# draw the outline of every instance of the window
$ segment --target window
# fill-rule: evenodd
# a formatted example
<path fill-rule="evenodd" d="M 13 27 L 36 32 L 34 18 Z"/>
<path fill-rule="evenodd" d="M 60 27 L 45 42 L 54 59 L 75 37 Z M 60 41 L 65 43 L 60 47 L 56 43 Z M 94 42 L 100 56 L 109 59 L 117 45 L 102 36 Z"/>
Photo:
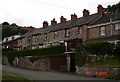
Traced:
<path fill-rule="evenodd" d="M 54 32 L 54 38 L 58 37 L 58 32 Z"/>
<path fill-rule="evenodd" d="M 105 35 L 105 26 L 101 26 L 103 27 L 100 27 L 100 35 Z"/>
<path fill-rule="evenodd" d="M 116 23 L 115 26 L 115 30 L 119 30 L 120 28 L 120 23 Z"/>
<path fill-rule="evenodd" d="M 15 37 L 12 37 L 12 41 L 14 38 Z"/>
<path fill-rule="evenodd" d="M 6 38 L 6 41 L 8 41 L 8 38 Z"/>
<path fill-rule="evenodd" d="M 69 37 L 70 33 L 70 30 L 68 29 L 66 30 L 65 31 L 65 37 Z"/>
<path fill-rule="evenodd" d="M 19 40 L 19 44 L 22 44 L 22 40 Z"/>
<path fill-rule="evenodd" d="M 45 42 L 47 39 L 47 35 L 45 35 Z"/>
<path fill-rule="evenodd" d="M 82 27 L 78 27 L 78 34 L 83 34 L 83 28 Z"/>
<path fill-rule="evenodd" d="M 35 36 L 35 42 L 39 41 L 38 40 L 38 36 Z"/>
<path fill-rule="evenodd" d="M 30 42 L 30 38 L 28 38 L 28 42 Z"/>

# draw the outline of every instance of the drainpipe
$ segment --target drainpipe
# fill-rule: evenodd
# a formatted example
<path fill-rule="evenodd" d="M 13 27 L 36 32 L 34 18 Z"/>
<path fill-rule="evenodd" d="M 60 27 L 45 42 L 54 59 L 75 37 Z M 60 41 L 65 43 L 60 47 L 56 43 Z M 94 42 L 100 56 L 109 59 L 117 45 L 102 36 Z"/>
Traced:
<path fill-rule="evenodd" d="M 110 23 L 111 31 L 111 35 L 113 35 L 112 26 L 112 18 L 110 18 Z"/>

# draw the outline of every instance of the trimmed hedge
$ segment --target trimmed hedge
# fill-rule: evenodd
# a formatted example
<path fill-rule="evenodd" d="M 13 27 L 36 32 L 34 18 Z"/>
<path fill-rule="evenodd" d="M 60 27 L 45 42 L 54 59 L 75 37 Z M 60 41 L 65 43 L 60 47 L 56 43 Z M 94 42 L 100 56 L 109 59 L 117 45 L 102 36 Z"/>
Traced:
<path fill-rule="evenodd" d="M 12 63 L 12 61 L 13 61 L 15 57 L 19 57 L 30 56 L 34 56 L 41 57 L 45 56 L 43 57 L 48 56 L 57 56 L 57 54 L 61 54 L 65 52 L 65 46 L 52 46 L 48 48 L 37 49 L 33 50 L 28 50 L 14 51 L 10 51 L 6 53 L 6 57 L 7 56 L 10 63 Z"/>
<path fill-rule="evenodd" d="M 50 55 L 40 56 L 34 56 L 29 58 L 32 63 L 37 60 L 42 59 L 43 59 L 56 58 L 61 58 L 66 57 L 66 54 L 58 54 L 54 55 Z"/>
<path fill-rule="evenodd" d="M 87 63 L 89 54 L 96 55 L 100 57 L 102 55 L 103 56 L 108 55 L 109 56 L 114 55 L 114 58 L 119 58 L 120 56 L 119 52 L 120 54 L 120 42 L 117 42 L 117 44 L 104 41 L 90 41 L 92 42 L 87 42 L 82 44 L 76 48 L 76 55 L 75 56 L 76 60 L 76 64 L 80 66 L 81 66 Z"/>
<path fill-rule="evenodd" d="M 31 50 L 27 50 L 15 51 L 10 51 L 5 54 L 9 57 L 13 56 L 16 57 L 32 56 L 38 56 L 51 55 L 60 54 L 65 52 L 65 47 L 63 46 L 52 46 L 52 47 L 40 49 Z"/>

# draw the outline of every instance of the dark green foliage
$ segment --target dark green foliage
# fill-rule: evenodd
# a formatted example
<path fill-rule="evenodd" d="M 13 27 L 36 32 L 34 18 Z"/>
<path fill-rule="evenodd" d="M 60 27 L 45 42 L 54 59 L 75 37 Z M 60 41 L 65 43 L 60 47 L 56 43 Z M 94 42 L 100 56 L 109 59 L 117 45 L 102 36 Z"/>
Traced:
<path fill-rule="evenodd" d="M 52 47 L 40 49 L 31 50 L 27 50 L 15 51 L 11 51 L 7 53 L 7 56 L 19 56 L 17 57 L 26 56 L 37 56 L 50 55 L 59 54 L 64 53 L 65 49 L 65 47 L 63 46 L 52 46 Z"/>
<path fill-rule="evenodd" d="M 114 55 L 118 57 L 119 59 L 120 57 L 120 41 L 116 43 L 118 44 L 115 45 L 114 51 Z"/>
<path fill-rule="evenodd" d="M 22 35 L 28 31 L 24 29 L 18 29 L 18 26 L 17 25 L 13 23 L 14 24 L 9 25 L 9 22 L 7 25 L 7 22 L 4 22 L 2 26 L 2 40 L 7 37 L 9 37 L 13 35 L 16 35 L 21 34 Z"/>
<path fill-rule="evenodd" d="M 93 54 L 100 55 L 104 55 L 108 54 L 109 55 L 113 53 L 113 50 L 114 44 L 112 43 L 101 41 L 94 41 L 92 42 L 88 42 L 83 44 L 83 46 L 88 53 Z"/>
<path fill-rule="evenodd" d="M 107 10 L 107 12 L 111 13 L 114 12 L 120 12 L 120 2 L 116 3 L 118 4 L 108 5 Z"/>
<path fill-rule="evenodd" d="M 14 23 L 12 23 L 11 26 L 15 27 L 19 26 Z"/>
<path fill-rule="evenodd" d="M 10 63 L 12 63 L 12 62 L 15 57 L 19 57 L 30 56 L 37 56 L 39 59 L 39 57 L 43 57 L 48 56 L 46 57 L 51 56 L 57 56 L 57 54 L 61 54 L 65 52 L 65 46 L 52 46 L 48 48 L 38 49 L 32 50 L 28 50 L 14 51 L 10 51 L 6 53 L 6 57 L 7 56 Z"/>
<path fill-rule="evenodd" d="M 59 58 L 63 57 L 62 58 L 67 56 L 64 54 L 62 54 L 58 55 L 60 54 L 56 54 L 54 55 L 50 55 L 38 56 L 34 56 L 29 58 L 32 63 L 37 60 L 41 59 L 45 59 L 50 58 L 48 59 L 53 58 Z"/>
<path fill-rule="evenodd" d="M 4 22 L 3 21 L 2 26 L 5 25 L 9 25 L 9 23 L 8 22 Z"/>
<path fill-rule="evenodd" d="M 77 46 L 76 53 L 76 64 L 79 65 L 83 65 L 88 62 L 89 55 L 97 55 L 99 57 L 102 55 L 103 56 L 107 55 L 108 56 L 114 55 L 114 59 L 115 57 L 116 59 L 120 57 L 120 42 L 118 42 L 115 46 L 115 43 L 112 43 L 104 41 L 90 41 L 92 42 L 88 42 L 84 43 L 78 47 Z"/>
<path fill-rule="evenodd" d="M 76 50 L 75 61 L 76 59 L 75 63 L 80 66 L 84 65 L 86 63 L 87 55 L 87 54 L 83 46 L 82 45 L 78 47 L 77 48 Z"/>
<path fill-rule="evenodd" d="M 13 49 L 5 48 L 3 49 L 2 50 L 2 55 L 6 55 L 7 52 L 12 51 L 13 51 Z"/>

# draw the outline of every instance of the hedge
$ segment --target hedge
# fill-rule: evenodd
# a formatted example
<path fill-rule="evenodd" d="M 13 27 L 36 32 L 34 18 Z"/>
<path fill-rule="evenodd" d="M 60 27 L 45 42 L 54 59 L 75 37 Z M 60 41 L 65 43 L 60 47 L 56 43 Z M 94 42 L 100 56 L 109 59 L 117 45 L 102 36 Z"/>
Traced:
<path fill-rule="evenodd" d="M 34 56 L 29 58 L 32 63 L 37 60 L 42 59 L 43 59 L 56 58 L 61 58 L 66 57 L 66 54 L 58 54 L 54 55 L 50 55 L 40 56 Z"/>
<path fill-rule="evenodd" d="M 52 46 L 48 48 L 36 49 L 32 50 L 28 50 L 14 51 L 10 51 L 6 53 L 6 57 L 7 56 L 10 63 L 12 63 L 12 61 L 13 61 L 15 57 L 19 57 L 30 56 L 35 56 L 39 57 L 48 56 L 54 56 L 58 54 L 61 54 L 65 52 L 65 46 Z"/>
<path fill-rule="evenodd" d="M 117 42 L 117 44 L 104 41 L 90 41 L 92 42 L 87 42 L 82 44 L 76 48 L 76 55 L 75 56 L 76 60 L 76 64 L 80 66 L 86 64 L 87 62 L 87 61 L 89 54 L 96 55 L 100 57 L 102 54 L 102 56 L 109 55 L 109 56 L 113 55 L 115 59 L 116 58 L 119 58 L 120 56 L 120 42 Z"/>

